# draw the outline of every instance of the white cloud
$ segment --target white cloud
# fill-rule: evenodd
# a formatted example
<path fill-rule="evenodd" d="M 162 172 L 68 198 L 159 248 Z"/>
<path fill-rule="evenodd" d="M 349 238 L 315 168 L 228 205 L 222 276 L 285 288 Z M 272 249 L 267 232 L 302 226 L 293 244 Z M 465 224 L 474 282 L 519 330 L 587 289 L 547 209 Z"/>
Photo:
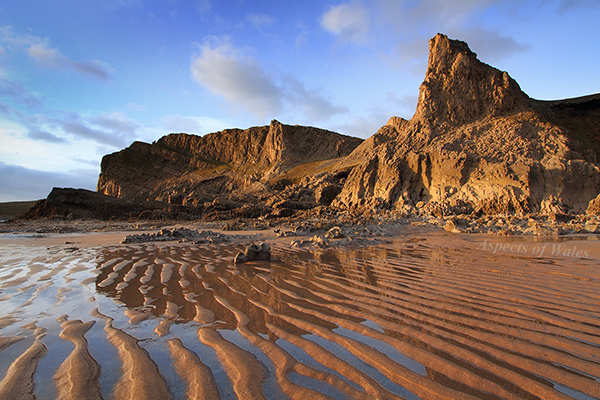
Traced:
<path fill-rule="evenodd" d="M 104 145 L 114 148 L 120 148 L 126 146 L 137 138 L 137 133 L 140 127 L 138 123 L 123 113 L 100 114 L 87 116 L 74 112 L 66 112 L 46 110 L 46 114 L 27 115 L 9 107 L 6 116 L 23 128 L 26 137 L 33 140 L 51 143 L 62 143 L 67 144 L 84 139 L 100 145 Z"/>
<path fill-rule="evenodd" d="M 132 119 L 124 112 L 114 112 L 107 114 L 98 114 L 87 119 L 92 123 L 106 130 L 111 131 L 116 134 L 124 134 L 133 137 L 139 127 L 138 123 Z"/>
<path fill-rule="evenodd" d="M 269 114 L 278 113 L 282 107 L 282 103 L 280 95 L 280 90 L 262 68 L 258 61 L 251 57 L 243 55 L 239 49 L 232 47 L 228 40 L 212 38 L 200 47 L 200 54 L 192 60 L 191 70 L 194 79 L 214 93 L 225 98 L 232 103 L 241 104 L 255 114 L 263 117 Z"/>
<path fill-rule="evenodd" d="M 40 128 L 35 126 L 28 127 L 27 137 L 34 140 L 38 141 L 42 141 L 50 143 L 68 143 L 67 139 L 63 137 L 60 137 Z"/>
<path fill-rule="evenodd" d="M 344 3 L 330 8 L 322 15 L 321 22 L 321 26 L 326 30 L 336 35 L 345 41 L 357 44 L 364 44 L 367 40 L 371 25 L 371 19 L 369 10 L 356 2 L 351 3 Z"/>
<path fill-rule="evenodd" d="M 36 141 L 51 143 L 71 143 L 73 139 L 86 139 L 92 142 L 114 148 L 122 147 L 134 140 L 137 136 L 140 125 L 133 119 L 123 112 L 114 112 L 106 114 L 85 115 L 75 112 L 68 112 L 44 108 L 40 101 L 17 83 L 0 80 L 0 96 L 6 97 L 13 102 L 19 102 L 40 111 L 36 114 L 18 109 L 11 105 L 0 101 L 0 110 L 2 118 L 0 124 L 10 123 L 20 127 L 25 136 Z"/>
<path fill-rule="evenodd" d="M 213 93 L 221 96 L 233 105 L 240 105 L 262 119 L 274 116 L 289 109 L 303 109 L 305 117 L 320 119 L 326 119 L 336 113 L 344 112 L 345 108 L 333 104 L 320 93 L 313 89 L 308 89 L 296 78 L 289 76 L 285 76 L 278 79 L 265 71 L 260 63 L 240 49 L 233 47 L 227 39 L 213 37 L 206 41 L 203 45 L 199 45 L 199 53 L 192 58 L 191 71 L 194 79 Z"/>

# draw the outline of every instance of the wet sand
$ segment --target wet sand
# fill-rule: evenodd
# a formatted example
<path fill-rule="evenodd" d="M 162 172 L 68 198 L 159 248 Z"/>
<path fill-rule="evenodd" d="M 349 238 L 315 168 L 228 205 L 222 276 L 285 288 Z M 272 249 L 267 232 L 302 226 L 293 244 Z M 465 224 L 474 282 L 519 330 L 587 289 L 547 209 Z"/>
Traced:
<path fill-rule="evenodd" d="M 234 256 L 248 244 L 248 240 L 222 244 L 148 243 L 123 245 L 118 243 L 127 233 L 55 235 L 1 235 L 0 240 L 0 399 L 190 398 L 289 399 L 335 398 L 340 399 L 536 399 L 600 399 L 600 240 L 593 235 L 550 238 L 504 237 L 456 234 L 407 227 L 396 235 L 382 238 L 370 246 L 321 249 L 291 247 L 289 238 L 277 238 L 270 232 L 259 232 L 272 246 L 273 260 L 234 265 Z"/>

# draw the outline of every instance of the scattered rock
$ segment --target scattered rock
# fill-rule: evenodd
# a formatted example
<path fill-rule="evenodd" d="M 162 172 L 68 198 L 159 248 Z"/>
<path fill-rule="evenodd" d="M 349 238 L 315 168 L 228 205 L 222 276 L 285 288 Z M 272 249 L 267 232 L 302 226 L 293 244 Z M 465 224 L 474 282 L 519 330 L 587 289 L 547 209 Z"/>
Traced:
<path fill-rule="evenodd" d="M 243 263 L 251 261 L 267 261 L 271 259 L 271 252 L 270 245 L 266 243 L 261 243 L 259 244 L 252 244 L 246 247 L 244 253 L 238 253 L 235 257 L 234 261 L 236 264 Z"/>
<path fill-rule="evenodd" d="M 346 235 L 342 229 L 342 228 L 336 226 L 327 231 L 325 235 L 326 238 L 337 239 L 344 238 L 347 236 Z"/>
<path fill-rule="evenodd" d="M 246 239 L 254 237 L 250 235 L 229 235 L 207 230 L 199 231 L 186 228 L 174 228 L 172 229 L 163 229 L 156 233 L 150 234 L 146 233 L 130 235 L 126 236 L 120 243 L 125 244 L 152 242 L 174 241 L 196 243 L 218 243 L 227 242 L 236 239 Z"/>
<path fill-rule="evenodd" d="M 444 226 L 444 230 L 454 233 L 459 232 L 456 228 L 456 227 L 453 221 L 449 220 L 448 220 Z"/>
<path fill-rule="evenodd" d="M 275 229 L 274 232 L 278 237 L 284 237 L 297 236 L 297 233 L 293 231 L 290 230 L 286 230 L 278 228 L 279 229 Z"/>
<path fill-rule="evenodd" d="M 331 246 L 330 242 L 322 236 L 316 235 L 309 239 L 299 240 L 292 240 L 290 244 L 293 247 L 299 247 L 312 246 L 320 248 L 327 248 Z"/>

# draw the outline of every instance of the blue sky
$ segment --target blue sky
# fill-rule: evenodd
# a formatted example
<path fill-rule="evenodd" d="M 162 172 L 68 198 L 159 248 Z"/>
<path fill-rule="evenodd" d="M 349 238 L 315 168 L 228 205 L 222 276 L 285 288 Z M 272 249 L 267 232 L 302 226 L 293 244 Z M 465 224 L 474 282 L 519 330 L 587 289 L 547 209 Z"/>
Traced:
<path fill-rule="evenodd" d="M 568 98 L 600 92 L 600 42 L 596 28 L 600 17 L 600 0 L 473 1 L 413 0 L 290 1 L 145 0 L 0 0 L 0 201 L 26 200 L 44 198 L 54 185 L 95 189 L 102 155 L 124 148 L 136 140 L 151 142 L 170 132 L 204 134 L 226 128 L 265 125 L 273 119 L 289 124 L 313 125 L 366 139 L 394 115 L 410 118 L 414 112 L 419 85 L 425 76 L 429 41 L 438 31 L 468 42 L 482 61 L 507 71 L 531 97 L 542 99 Z"/>

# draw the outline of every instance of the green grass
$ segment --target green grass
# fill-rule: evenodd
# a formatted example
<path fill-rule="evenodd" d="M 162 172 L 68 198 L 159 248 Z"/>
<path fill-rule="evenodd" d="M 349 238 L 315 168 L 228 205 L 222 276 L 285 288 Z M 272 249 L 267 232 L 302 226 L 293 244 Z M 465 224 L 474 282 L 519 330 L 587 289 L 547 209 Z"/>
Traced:
<path fill-rule="evenodd" d="M 6 202 L 0 203 L 0 219 L 4 219 L 8 217 L 17 217 L 23 214 L 29 210 L 34 204 L 35 206 L 36 201 L 20 201 L 16 202 Z"/>

